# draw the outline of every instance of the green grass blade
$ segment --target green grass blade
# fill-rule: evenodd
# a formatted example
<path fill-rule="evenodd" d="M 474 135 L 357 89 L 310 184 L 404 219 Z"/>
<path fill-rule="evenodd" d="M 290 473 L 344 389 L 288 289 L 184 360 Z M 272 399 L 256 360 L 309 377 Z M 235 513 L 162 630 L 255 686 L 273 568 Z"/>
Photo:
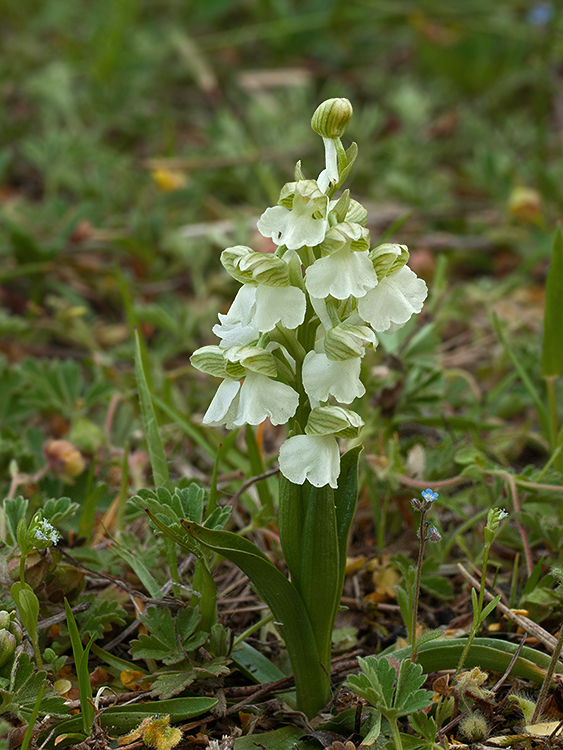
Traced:
<path fill-rule="evenodd" d="M 65 607 L 67 623 L 76 668 L 80 698 L 82 724 L 82 728 L 86 736 L 90 736 L 93 720 L 94 722 L 95 710 L 93 704 L 93 697 L 88 668 L 88 653 L 92 642 L 84 649 L 75 619 L 71 607 L 65 597 Z"/>
<path fill-rule="evenodd" d="M 563 235 L 560 227 L 558 227 L 555 234 L 552 251 L 551 262 L 547 277 L 545 299 L 544 322 L 544 332 L 541 368 L 543 377 L 563 376 L 563 353 L 562 332 L 561 328 L 563 319 Z"/>
<path fill-rule="evenodd" d="M 498 337 L 504 349 L 514 366 L 522 382 L 529 394 L 535 404 L 541 427 L 545 435 L 549 437 L 550 433 L 550 426 L 547 411 L 539 394 L 521 362 L 509 345 L 505 337 L 497 316 L 494 313 L 492 318 L 494 327 Z"/>
<path fill-rule="evenodd" d="M 137 384 L 139 396 L 144 433 L 148 448 L 155 487 L 170 487 L 169 471 L 165 453 L 159 433 L 158 426 L 143 366 L 138 333 L 136 331 L 135 342 L 135 364 Z"/>

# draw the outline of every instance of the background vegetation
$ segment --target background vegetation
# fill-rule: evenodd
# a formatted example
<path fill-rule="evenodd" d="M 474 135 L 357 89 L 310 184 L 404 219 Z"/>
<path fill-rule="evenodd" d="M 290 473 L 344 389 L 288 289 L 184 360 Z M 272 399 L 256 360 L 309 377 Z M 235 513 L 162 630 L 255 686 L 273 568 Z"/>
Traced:
<path fill-rule="evenodd" d="M 220 250 L 235 243 L 271 250 L 254 226 L 260 213 L 274 203 L 299 158 L 308 177 L 318 174 L 324 157 L 308 121 L 318 102 L 335 95 L 350 98 L 356 111 L 347 135 L 361 150 L 351 181 L 352 195 L 369 207 L 372 246 L 383 236 L 410 246 L 412 268 L 427 281 L 431 293 L 421 316 L 396 335 L 383 336 L 377 352 L 365 358 L 369 397 L 364 399 L 362 490 L 352 549 L 348 599 L 362 603 L 351 622 L 352 645 L 374 650 L 404 634 L 398 613 L 379 606 L 395 602 L 394 588 L 418 546 L 408 499 L 428 485 L 441 492 L 432 516 L 444 539 L 429 551 L 423 578 L 422 619 L 432 626 L 450 623 L 470 609 L 455 561 L 480 565 L 486 512 L 499 504 L 511 511 L 490 554 L 509 606 L 520 605 L 551 632 L 560 626 L 561 601 L 549 566 L 561 561 L 560 383 L 547 390 L 541 367 L 545 286 L 555 228 L 563 207 L 563 118 L 560 9 L 557 3 L 413 0 L 248 1 L 102 0 L 97 2 L 33 1 L 1 4 L 0 124 L 0 474 L 3 496 L 29 499 L 28 515 L 63 495 L 79 505 L 59 522 L 65 539 L 48 563 L 34 561 L 43 617 L 61 612 L 63 595 L 76 603 L 79 592 L 108 601 L 105 625 L 95 633 L 105 646 L 136 614 L 122 588 L 99 586 L 92 571 L 147 588 L 130 556 L 141 558 L 160 587 L 169 579 L 162 548 L 128 499 L 153 483 L 141 422 L 134 368 L 134 329 L 139 332 L 144 365 L 174 483 L 209 483 L 219 443 L 219 505 L 233 504 L 231 527 L 250 530 L 276 556 L 273 478 L 238 493 L 258 467 L 272 468 L 283 435 L 272 426 L 230 438 L 200 424 L 216 384 L 189 367 L 189 354 L 214 339 L 211 330 L 219 310 L 225 312 L 238 287 L 219 265 Z M 237 613 L 227 593 L 219 600 L 224 623 L 238 633 L 258 615 Z M 4 521 L 4 608 L 8 610 L 12 542 Z M 218 589 L 233 582 L 223 567 Z M 81 456 L 52 440 L 69 440 Z"/>

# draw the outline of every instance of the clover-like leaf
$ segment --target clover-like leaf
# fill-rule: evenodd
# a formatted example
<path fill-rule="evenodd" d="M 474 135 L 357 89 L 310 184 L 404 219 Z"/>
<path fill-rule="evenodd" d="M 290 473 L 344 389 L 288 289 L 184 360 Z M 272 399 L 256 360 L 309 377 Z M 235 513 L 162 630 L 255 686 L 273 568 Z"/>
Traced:
<path fill-rule="evenodd" d="M 43 518 L 49 521 L 53 526 L 57 526 L 63 521 L 75 515 L 76 511 L 80 507 L 78 503 L 74 502 L 68 497 L 63 497 L 56 499 L 51 499 L 47 500 L 42 509 Z"/>
<path fill-rule="evenodd" d="M 150 633 L 140 635 L 138 640 L 131 642 L 133 658 L 151 658 L 162 661 L 164 664 L 171 665 L 186 659 L 188 653 L 200 647 L 207 639 L 207 634 L 203 632 L 194 632 L 201 617 L 196 610 L 188 606 L 179 612 L 175 619 L 169 609 L 152 607 L 140 618 Z"/>
<path fill-rule="evenodd" d="M 399 717 L 427 708 L 431 703 L 431 692 L 420 689 L 425 679 L 421 665 L 413 663 L 408 659 L 404 659 L 400 662 L 396 662 L 398 669 L 385 657 L 378 657 L 370 656 L 365 659 L 358 659 L 361 670 L 360 674 L 348 676 L 347 684 L 355 693 L 369 701 L 376 708 L 380 710 L 385 717 L 391 720 L 395 720 Z"/>

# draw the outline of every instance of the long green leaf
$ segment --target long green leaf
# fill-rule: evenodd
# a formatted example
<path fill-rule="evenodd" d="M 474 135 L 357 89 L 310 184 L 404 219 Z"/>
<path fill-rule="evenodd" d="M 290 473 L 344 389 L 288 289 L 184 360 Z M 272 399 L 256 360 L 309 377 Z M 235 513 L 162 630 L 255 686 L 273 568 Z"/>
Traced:
<path fill-rule="evenodd" d="M 162 596 L 161 588 L 150 571 L 146 566 L 141 557 L 134 555 L 121 544 L 118 542 L 114 542 L 113 551 L 130 566 L 152 598 L 158 599 Z"/>
<path fill-rule="evenodd" d="M 358 491 L 358 462 L 363 446 L 359 445 L 346 452 L 341 459 L 341 469 L 338 482 L 338 487 L 334 494 L 339 552 L 339 592 L 343 588 L 346 564 L 346 557 L 350 530 L 356 508 Z"/>
<path fill-rule="evenodd" d="M 84 649 L 82 643 L 76 622 L 68 600 L 65 598 L 65 607 L 67 623 L 75 664 L 77 674 L 81 709 L 82 728 L 87 737 L 90 735 L 92 724 L 94 720 L 95 712 L 93 704 L 93 698 L 92 689 L 89 677 L 88 662 L 88 654 L 93 638 L 91 640 L 86 649 Z"/>
<path fill-rule="evenodd" d="M 170 481 L 167 461 L 162 442 L 159 434 L 157 421 L 145 375 L 141 355 L 139 337 L 136 331 L 135 340 L 135 365 L 137 385 L 139 395 L 144 434 L 147 444 L 152 470 L 155 487 L 170 487 Z"/>
<path fill-rule="evenodd" d="M 170 716 L 170 722 L 174 723 L 198 716 L 208 711 L 217 704 L 217 699 L 211 698 L 190 696 L 157 701 L 151 701 L 147 703 L 113 707 L 100 712 L 100 722 L 103 729 L 116 731 L 120 734 L 130 731 L 138 726 L 142 720 L 149 716 L 157 714 Z M 53 747 L 56 736 L 68 735 L 79 732 L 83 722 L 79 715 L 57 723 L 55 734 L 46 746 L 49 748 Z M 52 731 L 52 727 L 40 733 L 38 742 L 42 743 Z M 65 747 L 70 743 L 63 741 L 57 747 Z"/>
<path fill-rule="evenodd" d="M 494 327 L 498 337 L 506 353 L 512 362 L 522 382 L 535 404 L 541 426 L 543 431 L 546 436 L 550 436 L 550 426 L 547 411 L 539 394 L 524 367 L 519 359 L 510 347 L 505 337 L 497 316 L 494 313 L 492 318 Z"/>
<path fill-rule="evenodd" d="M 464 665 L 469 668 L 477 666 L 484 670 L 496 671 L 501 673 L 506 670 L 518 645 L 506 641 L 487 638 L 476 638 L 470 648 Z M 418 662 L 422 665 L 424 672 L 431 672 L 457 668 L 461 654 L 466 642 L 464 637 L 454 639 L 441 639 L 428 642 L 421 646 L 418 652 Z M 512 674 L 541 684 L 550 661 L 549 655 L 532 649 L 528 647 L 524 647 L 513 668 Z M 396 651 L 389 651 L 385 654 L 399 660 L 409 657 L 411 652 L 410 646 Z M 563 673 L 563 665 L 557 665 L 557 673 Z"/>
<path fill-rule="evenodd" d="M 291 663 L 295 680 L 298 706 L 307 716 L 312 717 L 325 705 L 330 696 L 330 679 L 322 668 L 311 626 L 303 601 L 295 587 L 285 577 L 252 542 L 229 532 L 208 529 L 191 522 L 183 521 L 184 528 L 196 539 L 206 546 L 235 563 L 249 578 L 260 596 L 269 606 L 283 634 Z"/>
<path fill-rule="evenodd" d="M 278 520 L 281 544 L 285 560 L 292 579 L 295 580 L 299 578 L 301 568 L 302 534 L 311 485 L 307 482 L 302 485 L 294 485 L 280 473 L 279 480 L 279 503 Z"/>
<path fill-rule="evenodd" d="M 339 549 L 334 492 L 328 484 L 322 487 L 311 487 L 306 508 L 302 535 L 301 564 L 299 578 L 294 582 L 302 598 L 308 613 L 321 661 L 326 671 L 330 673 L 330 662 L 331 642 L 334 619 L 341 593 L 338 589 L 340 577 Z"/>
<path fill-rule="evenodd" d="M 547 276 L 545 298 L 544 323 L 544 332 L 541 367 L 543 377 L 563 376 L 563 346 L 562 333 L 563 311 L 563 235 L 560 227 L 557 227 L 552 248 L 551 264 Z"/>

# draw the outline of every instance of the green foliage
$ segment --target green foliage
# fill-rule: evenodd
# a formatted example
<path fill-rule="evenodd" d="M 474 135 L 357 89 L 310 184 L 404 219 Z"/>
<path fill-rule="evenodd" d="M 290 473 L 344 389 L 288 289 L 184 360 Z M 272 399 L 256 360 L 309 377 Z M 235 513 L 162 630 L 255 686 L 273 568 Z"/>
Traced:
<path fill-rule="evenodd" d="M 35 671 L 29 656 L 20 650 L 12 668 L 9 679 L 1 678 L 0 696 L 2 701 L 0 705 L 0 715 L 13 714 L 23 722 L 28 722 L 35 705 L 41 689 L 45 690 L 46 684 L 45 673 L 41 671 Z M 57 696 L 53 691 L 46 689 L 40 704 L 39 711 L 40 715 L 66 716 L 70 713 L 63 697 Z"/>
<path fill-rule="evenodd" d="M 146 626 L 149 633 L 140 635 L 138 640 L 131 642 L 133 658 L 157 659 L 168 665 L 175 664 L 185 659 L 186 653 L 200 647 L 207 639 L 207 634 L 195 631 L 200 617 L 197 610 L 188 607 L 180 610 L 176 617 L 173 617 L 169 609 L 150 607 L 145 615 L 140 615 L 141 622 Z"/>
<path fill-rule="evenodd" d="M 149 632 L 141 635 L 131 643 L 132 654 L 135 659 L 154 659 L 174 668 L 169 669 L 161 668 L 152 674 L 153 681 L 152 692 L 162 698 L 168 698 L 179 693 L 198 679 L 207 679 L 229 673 L 228 662 L 229 648 L 225 648 L 225 634 L 220 625 L 215 625 L 211 634 L 197 630 L 200 617 L 197 609 L 186 607 L 173 616 L 169 609 L 152 607 L 139 617 Z M 196 652 L 205 643 L 214 655 L 210 658 L 201 658 Z"/>
<path fill-rule="evenodd" d="M 81 603 L 91 603 L 86 611 L 78 614 L 76 617 L 82 639 L 90 639 L 99 640 L 110 629 L 112 625 L 117 625 L 121 627 L 125 626 L 125 612 L 122 606 L 116 602 L 103 599 L 98 596 L 91 595 L 81 596 Z"/>
<path fill-rule="evenodd" d="M 553 377 L 563 375 L 563 348 L 561 344 L 561 321 L 563 317 L 563 237 L 560 226 L 556 231 L 553 244 L 550 269 L 547 277 L 544 320 L 544 335 L 541 364 L 543 377 Z"/>
<path fill-rule="evenodd" d="M 181 520 L 185 519 L 203 525 L 207 528 L 218 529 L 223 528 L 229 517 L 231 510 L 228 506 L 215 508 L 207 517 L 205 513 L 205 490 L 194 482 L 187 487 L 181 488 L 175 487 L 173 493 L 166 488 L 162 487 L 155 490 L 141 489 L 137 495 L 129 501 L 140 510 L 147 509 L 164 523 L 178 533 L 181 529 Z"/>
<path fill-rule="evenodd" d="M 347 680 L 347 685 L 358 695 L 362 697 L 381 712 L 389 720 L 395 720 L 400 717 L 425 709 L 431 705 L 431 692 L 420 689 L 426 678 L 421 665 L 412 663 L 409 658 L 398 661 L 384 657 L 370 656 L 364 659 L 359 657 L 358 661 L 361 672 L 357 675 L 350 675 Z"/>
<path fill-rule="evenodd" d="M 73 502 L 68 496 L 56 499 L 50 499 L 43 505 L 42 512 L 43 517 L 50 522 L 53 526 L 57 526 L 61 524 L 69 518 L 73 517 L 76 513 L 80 506 L 79 503 Z"/>
<path fill-rule="evenodd" d="M 89 675 L 88 662 L 89 653 L 94 637 L 91 637 L 86 647 L 83 646 L 78 628 L 70 606 L 65 598 L 65 608 L 67 620 L 67 627 L 69 632 L 78 682 L 83 732 L 87 738 L 90 733 L 95 714 L 95 710 L 93 700 L 92 688 Z"/>

